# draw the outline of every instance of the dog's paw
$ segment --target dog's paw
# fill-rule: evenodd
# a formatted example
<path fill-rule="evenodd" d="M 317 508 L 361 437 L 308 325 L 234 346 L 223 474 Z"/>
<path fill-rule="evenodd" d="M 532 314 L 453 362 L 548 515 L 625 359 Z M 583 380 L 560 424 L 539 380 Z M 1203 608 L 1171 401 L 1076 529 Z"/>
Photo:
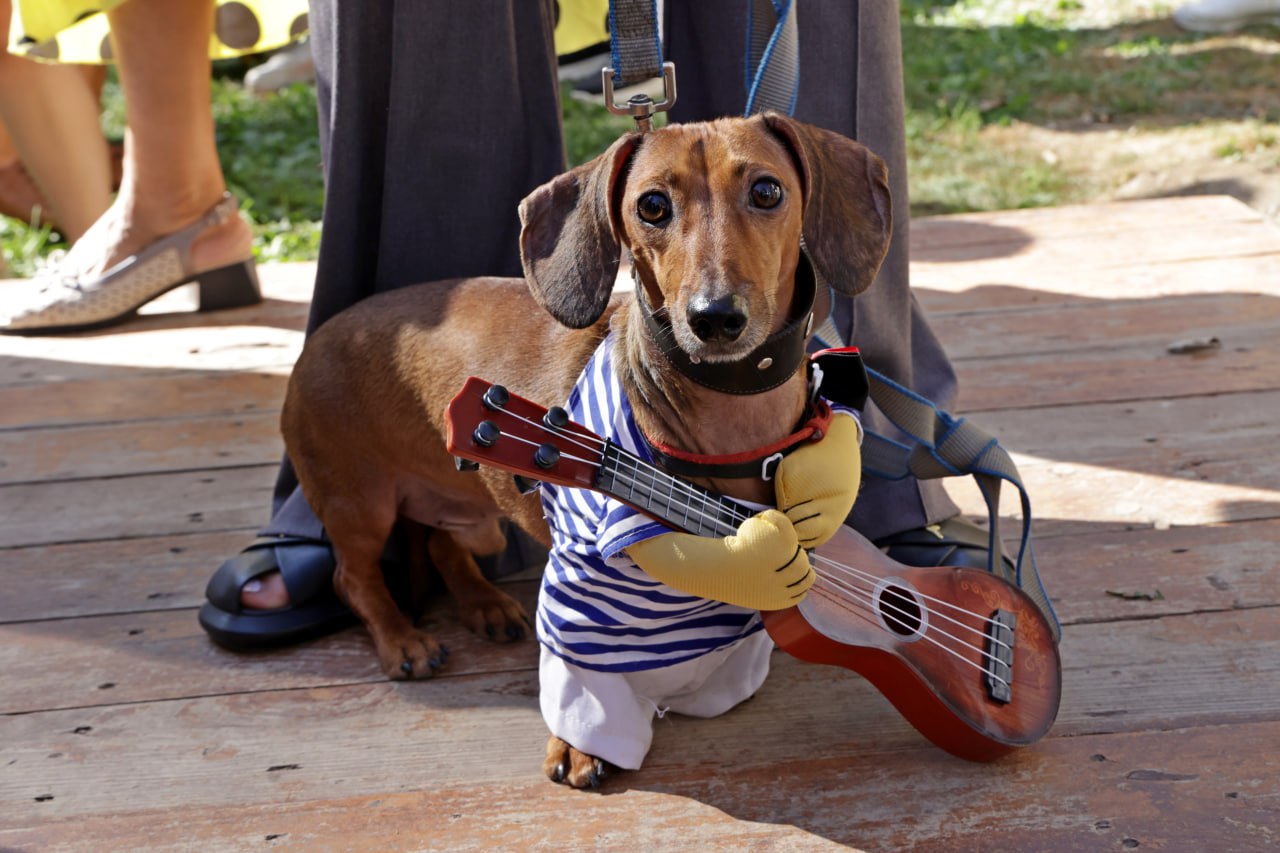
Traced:
<path fill-rule="evenodd" d="M 491 587 L 458 601 L 458 618 L 470 630 L 479 635 L 500 643 L 512 642 L 533 634 L 532 621 L 521 604 L 501 590 Z"/>
<path fill-rule="evenodd" d="M 543 768 L 548 778 L 555 782 L 568 785 L 575 788 L 597 788 L 607 777 L 613 767 L 603 760 L 579 751 L 561 739 L 553 735 L 548 740 Z"/>
<path fill-rule="evenodd" d="M 377 644 L 377 653 L 382 668 L 389 678 L 397 680 L 432 678 L 448 662 L 449 650 L 428 633 L 412 628 L 391 641 Z"/>

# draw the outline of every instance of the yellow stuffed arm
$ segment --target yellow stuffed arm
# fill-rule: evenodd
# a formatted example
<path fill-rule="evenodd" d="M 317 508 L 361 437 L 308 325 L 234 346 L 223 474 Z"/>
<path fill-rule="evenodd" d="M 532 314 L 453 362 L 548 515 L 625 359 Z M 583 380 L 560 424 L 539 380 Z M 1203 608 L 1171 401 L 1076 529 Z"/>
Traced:
<path fill-rule="evenodd" d="M 806 552 L 801 548 L 791 522 L 778 510 L 766 510 L 744 521 L 735 535 L 719 538 L 675 532 L 654 537 L 632 545 L 626 549 L 631 559 L 652 577 L 684 592 L 752 609 L 765 610 L 783 609 L 799 603 L 815 579 Z"/>
<path fill-rule="evenodd" d="M 804 549 L 813 549 L 825 543 L 844 522 L 854 503 L 860 483 L 861 469 L 860 441 L 861 427 L 851 415 L 838 413 L 832 419 L 827 432 L 819 441 L 802 446 L 783 458 L 775 475 L 775 495 L 778 508 L 785 513 L 795 527 L 800 544 Z"/>

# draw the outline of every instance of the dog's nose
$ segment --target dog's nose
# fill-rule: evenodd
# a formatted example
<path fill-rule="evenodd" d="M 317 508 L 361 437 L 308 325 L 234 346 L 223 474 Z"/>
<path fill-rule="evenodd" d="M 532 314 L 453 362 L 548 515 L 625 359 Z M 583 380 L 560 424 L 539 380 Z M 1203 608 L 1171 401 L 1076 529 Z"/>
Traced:
<path fill-rule="evenodd" d="M 746 301 L 737 293 L 712 299 L 697 295 L 692 299 L 687 308 L 686 315 L 690 328 L 699 339 L 705 342 L 729 342 L 737 339 L 745 329 L 747 324 Z"/>

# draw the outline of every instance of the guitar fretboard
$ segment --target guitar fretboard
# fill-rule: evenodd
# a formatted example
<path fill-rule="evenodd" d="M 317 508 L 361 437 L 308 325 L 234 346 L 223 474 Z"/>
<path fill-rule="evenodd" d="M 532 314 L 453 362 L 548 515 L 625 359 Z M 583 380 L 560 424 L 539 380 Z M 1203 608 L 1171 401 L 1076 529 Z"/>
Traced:
<path fill-rule="evenodd" d="M 644 512 L 680 530 L 697 535 L 721 537 L 734 534 L 741 523 L 750 513 L 730 499 L 668 475 L 608 441 L 601 458 L 595 488 Z"/>

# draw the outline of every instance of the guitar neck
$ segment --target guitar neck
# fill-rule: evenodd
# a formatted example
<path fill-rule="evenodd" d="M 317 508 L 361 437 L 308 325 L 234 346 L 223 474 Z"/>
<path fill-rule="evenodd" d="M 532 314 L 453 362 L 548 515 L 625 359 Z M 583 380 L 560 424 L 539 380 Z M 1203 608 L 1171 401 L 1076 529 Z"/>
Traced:
<path fill-rule="evenodd" d="M 697 535 L 722 537 L 732 535 L 749 514 L 742 506 L 723 496 L 672 476 L 643 461 L 612 443 L 608 443 L 602 455 L 594 488 L 676 529 Z"/>
<path fill-rule="evenodd" d="M 571 487 L 591 489 L 606 494 L 677 530 L 705 536 L 731 536 L 752 512 L 726 497 L 674 477 L 571 420 L 561 407 L 548 409 L 477 377 L 470 377 L 446 410 L 448 450 L 460 459 L 501 467 L 523 477 Z"/>

